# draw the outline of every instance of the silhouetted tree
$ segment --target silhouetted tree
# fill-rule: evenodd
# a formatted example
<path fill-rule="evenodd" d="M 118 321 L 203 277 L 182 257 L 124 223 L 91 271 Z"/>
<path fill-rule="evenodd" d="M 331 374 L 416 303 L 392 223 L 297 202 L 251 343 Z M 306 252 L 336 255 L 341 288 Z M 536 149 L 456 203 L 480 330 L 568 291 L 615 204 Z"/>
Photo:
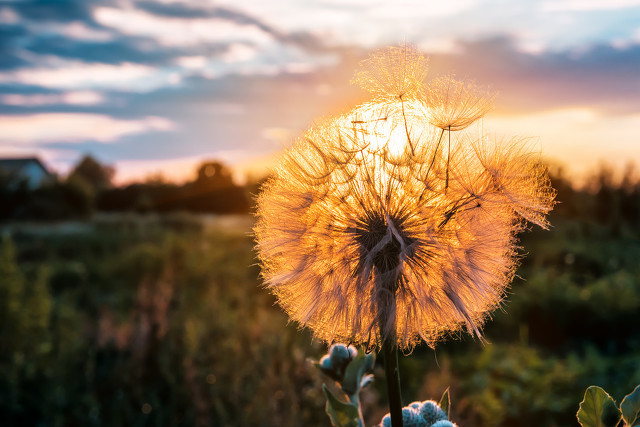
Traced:
<path fill-rule="evenodd" d="M 74 181 L 79 180 L 91 186 L 95 190 L 100 190 L 111 187 L 113 178 L 115 171 L 113 167 L 101 164 L 90 155 L 85 155 L 69 174 L 68 179 L 70 181 Z"/>
<path fill-rule="evenodd" d="M 185 187 L 187 198 L 185 202 L 186 209 L 193 212 L 200 212 L 226 214 L 233 213 L 244 213 L 248 212 L 249 204 L 243 187 L 238 186 L 234 184 L 231 170 L 225 165 L 218 161 L 209 161 L 201 164 L 198 168 L 196 180 Z"/>
<path fill-rule="evenodd" d="M 195 184 L 197 187 L 205 189 L 214 189 L 230 187 L 234 186 L 234 184 L 231 170 L 224 164 L 218 161 L 211 161 L 201 164 L 198 168 L 197 173 L 197 177 Z"/>

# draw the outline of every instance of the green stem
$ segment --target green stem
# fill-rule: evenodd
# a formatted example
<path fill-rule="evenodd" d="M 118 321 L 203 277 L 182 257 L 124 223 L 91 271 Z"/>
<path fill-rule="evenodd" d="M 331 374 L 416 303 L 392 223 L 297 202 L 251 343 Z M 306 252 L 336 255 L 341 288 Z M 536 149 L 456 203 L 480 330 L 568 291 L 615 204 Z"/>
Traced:
<path fill-rule="evenodd" d="M 402 416 L 402 405 L 400 383 L 398 361 L 397 347 L 394 336 L 383 341 L 382 348 L 387 386 L 392 427 L 403 427 Z"/>
<path fill-rule="evenodd" d="M 357 407 L 358 411 L 359 417 L 357 421 L 358 425 L 358 427 L 365 427 L 364 419 L 362 411 L 362 409 L 359 398 L 359 389 L 355 394 L 351 395 L 347 395 L 349 399 L 350 403 L 351 403 Z"/>

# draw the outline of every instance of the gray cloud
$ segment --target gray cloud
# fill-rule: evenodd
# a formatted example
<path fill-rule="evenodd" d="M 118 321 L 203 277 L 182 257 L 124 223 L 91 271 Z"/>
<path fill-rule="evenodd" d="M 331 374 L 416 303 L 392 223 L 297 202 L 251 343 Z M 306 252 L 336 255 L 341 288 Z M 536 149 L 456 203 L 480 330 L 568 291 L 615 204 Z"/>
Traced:
<path fill-rule="evenodd" d="M 41 21 L 62 22 L 79 21 L 92 22 L 90 8 L 95 4 L 105 3 L 105 1 L 93 0 L 26 0 L 22 1 L 9 3 L 13 10 L 19 14 L 21 18 L 25 19 Z"/>
<path fill-rule="evenodd" d="M 484 85 L 489 85 L 499 92 L 499 107 L 512 112 L 520 112 L 563 107 L 588 105 L 604 112 L 636 112 L 640 107 L 640 87 L 638 75 L 640 68 L 640 45 L 631 45 L 624 49 L 601 45 L 592 46 L 577 50 L 531 54 L 519 51 L 508 37 L 498 37 L 481 41 L 461 43 L 461 53 L 448 55 L 436 54 L 431 56 L 432 75 L 453 72 L 458 76 L 471 78 Z"/>

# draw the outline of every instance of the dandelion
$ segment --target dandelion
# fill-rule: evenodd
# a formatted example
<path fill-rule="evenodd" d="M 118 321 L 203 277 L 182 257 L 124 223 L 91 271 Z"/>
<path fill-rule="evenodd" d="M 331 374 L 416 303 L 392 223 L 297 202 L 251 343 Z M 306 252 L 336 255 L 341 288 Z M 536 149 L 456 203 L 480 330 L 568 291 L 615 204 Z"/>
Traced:
<path fill-rule="evenodd" d="M 448 139 L 447 172 L 445 178 L 445 188 L 448 188 L 449 174 L 448 176 L 451 144 L 451 132 L 463 130 L 485 115 L 492 107 L 494 95 L 484 92 L 472 83 L 458 81 L 450 76 L 435 79 L 430 83 L 428 89 L 423 93 L 422 101 L 429 111 L 429 123 L 442 130 L 437 145 L 439 147 L 445 131 L 448 131 Z"/>
<path fill-rule="evenodd" d="M 492 107 L 494 95 L 486 93 L 470 82 L 457 81 L 451 76 L 433 79 L 424 95 L 423 101 L 430 110 L 429 124 L 444 130 L 455 131 L 463 130 L 485 115 Z"/>
<path fill-rule="evenodd" d="M 410 349 L 421 340 L 432 346 L 445 335 L 465 328 L 478 336 L 488 313 L 499 305 L 515 272 L 516 234 L 524 227 L 526 219 L 546 228 L 545 216 L 552 208 L 554 195 L 545 170 L 523 142 L 516 140 L 501 148 L 464 132 L 455 133 L 446 157 L 439 149 L 445 117 L 449 117 L 447 130 L 467 128 L 485 108 L 470 109 L 467 104 L 485 106 L 487 101 L 476 99 L 468 85 L 447 100 L 441 111 L 425 100 L 441 99 L 439 86 L 422 88 L 425 60 L 406 47 L 375 53 L 369 65 L 373 92 L 396 96 L 361 104 L 347 113 L 318 122 L 285 152 L 273 178 L 266 184 L 258 200 L 258 219 L 255 230 L 264 280 L 290 318 L 311 329 L 317 338 L 330 343 L 339 341 L 374 346 L 382 345 L 385 362 L 393 357 L 393 348 Z M 403 99 L 401 94 L 424 89 L 426 96 Z M 391 365 L 386 377 L 397 376 L 397 365 Z M 361 73 L 358 82 L 367 82 Z M 397 58 L 412 58 L 404 63 Z"/>
<path fill-rule="evenodd" d="M 375 52 L 366 60 L 362 61 L 360 71 L 356 73 L 353 82 L 365 90 L 371 92 L 375 97 L 408 98 L 417 94 L 422 87 L 422 83 L 427 74 L 428 68 L 428 60 L 417 51 L 404 46 L 405 47 L 390 47 Z"/>

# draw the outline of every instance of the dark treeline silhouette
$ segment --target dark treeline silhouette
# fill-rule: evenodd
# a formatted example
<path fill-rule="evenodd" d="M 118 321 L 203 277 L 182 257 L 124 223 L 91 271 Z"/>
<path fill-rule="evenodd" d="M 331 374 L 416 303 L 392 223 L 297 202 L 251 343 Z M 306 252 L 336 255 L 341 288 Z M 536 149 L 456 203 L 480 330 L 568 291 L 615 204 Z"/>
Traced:
<path fill-rule="evenodd" d="M 237 185 L 233 180 L 231 170 L 219 161 L 206 162 L 198 166 L 196 180 L 180 185 L 156 179 L 120 187 L 114 186 L 112 182 L 115 170 L 111 167 L 102 164 L 90 156 L 85 156 L 73 169 L 65 180 L 61 180 L 35 188 L 30 188 L 25 179 L 0 175 L 0 220 L 56 220 L 86 218 L 96 211 L 109 212 L 180 212 L 226 214 L 238 214 L 249 213 L 252 197 L 250 192 L 257 189 L 257 183 L 249 183 L 245 186 Z"/>
<path fill-rule="evenodd" d="M 101 211 L 123 211 L 156 212 L 186 211 L 196 213 L 236 214 L 249 213 L 249 198 L 243 186 L 238 186 L 233 182 L 231 171 L 223 164 L 217 161 L 203 163 L 198 167 L 196 180 L 182 185 L 160 182 L 137 183 L 125 187 L 104 189 L 99 195 L 97 202 L 97 209 Z"/>
<path fill-rule="evenodd" d="M 609 227 L 615 233 L 620 233 L 629 228 L 636 230 L 640 229 L 640 179 L 633 164 L 628 164 L 621 174 L 609 166 L 603 164 L 590 175 L 585 186 L 578 189 L 565 174 L 561 167 L 551 173 L 552 186 L 557 190 L 557 203 L 552 214 L 573 219 L 578 218 Z"/>

